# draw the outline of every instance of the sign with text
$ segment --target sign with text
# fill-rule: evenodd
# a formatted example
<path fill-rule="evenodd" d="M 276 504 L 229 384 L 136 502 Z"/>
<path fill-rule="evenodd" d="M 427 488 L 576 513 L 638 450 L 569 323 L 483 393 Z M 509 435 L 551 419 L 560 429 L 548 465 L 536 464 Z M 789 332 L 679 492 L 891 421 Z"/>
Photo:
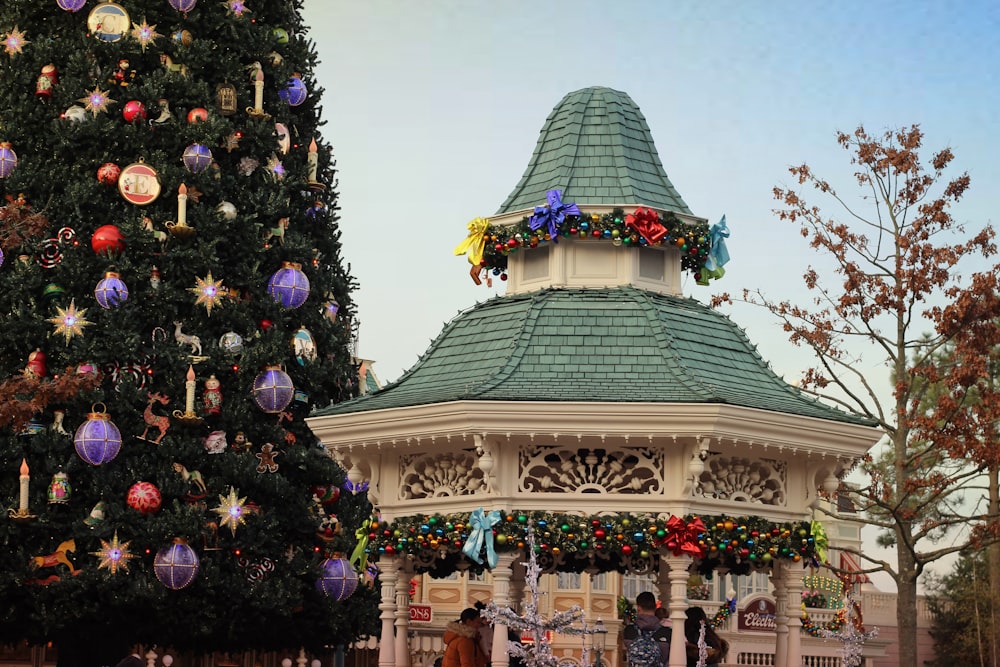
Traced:
<path fill-rule="evenodd" d="M 774 632 L 776 628 L 776 606 L 774 601 L 767 598 L 754 598 L 744 608 L 738 611 L 737 620 L 737 626 L 739 631 L 764 632 Z"/>
<path fill-rule="evenodd" d="M 430 605 L 416 604 L 410 604 L 409 609 L 409 619 L 411 623 L 430 623 L 432 620 L 432 608 Z"/>

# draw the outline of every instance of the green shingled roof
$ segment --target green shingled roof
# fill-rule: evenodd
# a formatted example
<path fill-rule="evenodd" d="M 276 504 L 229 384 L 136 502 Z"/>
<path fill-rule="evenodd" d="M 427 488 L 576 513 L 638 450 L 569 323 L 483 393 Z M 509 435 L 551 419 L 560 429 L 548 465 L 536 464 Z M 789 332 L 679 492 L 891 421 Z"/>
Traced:
<path fill-rule="evenodd" d="M 646 205 L 657 209 L 689 214 L 690 210 L 669 180 L 660 161 L 648 126 L 638 107 L 626 93 L 603 87 L 592 87 L 570 93 L 555 107 L 542 128 L 539 139 L 524 175 L 498 211 L 497 215 L 526 209 L 545 204 L 548 189 L 563 190 L 562 201 L 582 205 Z"/>
<path fill-rule="evenodd" d="M 465 400 L 526 401 L 720 403 L 850 423 L 866 423 L 862 418 L 835 409 L 806 397 L 773 373 L 739 327 L 722 314 L 692 299 L 663 295 L 630 287 L 593 289 L 548 289 L 531 293 L 498 297 L 463 312 L 448 324 L 417 364 L 396 382 L 377 392 L 315 413 L 319 416 Z"/>

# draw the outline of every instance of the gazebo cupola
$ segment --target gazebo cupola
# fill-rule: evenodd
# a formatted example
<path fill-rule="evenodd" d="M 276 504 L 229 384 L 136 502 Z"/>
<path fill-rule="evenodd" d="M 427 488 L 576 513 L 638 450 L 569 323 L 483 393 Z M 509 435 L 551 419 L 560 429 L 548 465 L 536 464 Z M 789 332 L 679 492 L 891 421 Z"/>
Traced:
<path fill-rule="evenodd" d="M 569 229 L 562 229 L 555 242 L 547 242 L 548 224 L 520 233 L 516 231 L 488 241 L 484 247 L 488 269 L 508 258 L 508 295 L 550 287 L 596 288 L 629 285 L 664 294 L 681 294 L 682 258 L 688 256 L 685 266 L 698 275 L 709 251 L 707 220 L 694 216 L 669 179 L 659 158 L 648 126 L 639 108 L 626 93 L 603 87 L 590 87 L 566 95 L 548 117 L 522 178 L 489 222 L 496 231 L 520 227 L 558 191 L 562 205 L 575 205 L 588 213 L 588 219 L 578 221 Z M 650 227 L 628 225 L 624 217 L 645 206 L 658 218 L 645 221 Z M 532 252 L 518 252 L 523 248 L 531 248 Z"/>

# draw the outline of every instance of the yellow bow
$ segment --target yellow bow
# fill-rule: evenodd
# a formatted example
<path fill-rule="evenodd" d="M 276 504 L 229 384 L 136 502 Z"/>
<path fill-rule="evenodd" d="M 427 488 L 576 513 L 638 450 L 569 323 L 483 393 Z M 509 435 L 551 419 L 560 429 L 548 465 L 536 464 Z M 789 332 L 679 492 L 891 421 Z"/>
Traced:
<path fill-rule="evenodd" d="M 479 266 L 483 258 L 485 243 L 485 233 L 489 224 L 488 219 L 478 218 L 478 217 L 468 223 L 467 228 L 469 231 L 467 238 L 455 248 L 454 254 L 457 255 L 468 253 L 468 261 L 475 266 Z"/>

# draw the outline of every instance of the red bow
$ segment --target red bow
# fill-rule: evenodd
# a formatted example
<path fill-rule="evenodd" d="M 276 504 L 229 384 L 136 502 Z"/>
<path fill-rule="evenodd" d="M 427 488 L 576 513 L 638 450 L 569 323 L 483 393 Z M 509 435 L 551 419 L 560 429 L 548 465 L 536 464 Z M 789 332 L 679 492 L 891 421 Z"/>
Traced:
<path fill-rule="evenodd" d="M 636 230 L 640 235 L 644 237 L 649 244 L 654 245 L 660 243 L 667 233 L 667 229 L 659 222 L 659 217 L 658 213 L 651 209 L 644 207 L 638 207 L 634 213 L 626 216 L 625 220 L 626 224 Z"/>
<path fill-rule="evenodd" d="M 696 517 L 686 524 L 680 517 L 671 516 L 666 526 L 672 539 L 667 544 L 675 556 L 686 554 L 694 558 L 702 558 L 705 554 L 705 547 L 699 543 L 699 537 L 706 529 L 700 518 Z"/>

